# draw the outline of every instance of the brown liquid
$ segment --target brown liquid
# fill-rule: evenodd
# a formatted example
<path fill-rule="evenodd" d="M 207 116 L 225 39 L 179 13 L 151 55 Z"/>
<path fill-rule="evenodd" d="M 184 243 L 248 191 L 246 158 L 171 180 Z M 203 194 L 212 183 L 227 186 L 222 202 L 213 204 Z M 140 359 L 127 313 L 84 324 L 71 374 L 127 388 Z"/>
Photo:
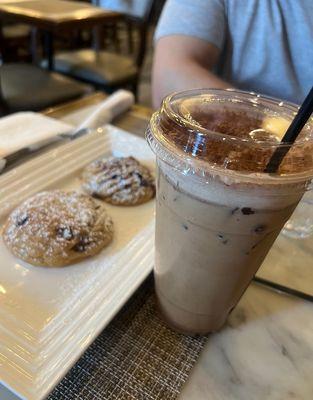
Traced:
<path fill-rule="evenodd" d="M 259 267 L 284 224 L 294 209 L 300 197 L 294 198 L 291 203 L 278 208 L 276 203 L 272 208 L 270 198 L 262 205 L 258 205 L 258 194 L 251 195 L 248 204 L 244 195 L 242 199 L 240 194 L 229 200 L 229 204 L 222 204 L 222 200 L 217 197 L 215 202 L 200 199 L 182 189 L 179 180 L 173 181 L 161 169 L 159 173 L 156 218 L 156 254 L 155 275 L 156 289 L 160 307 L 165 318 L 173 326 L 180 331 L 188 333 L 205 333 L 217 330 L 223 325 L 228 314 L 238 301 Z M 217 183 L 221 190 L 230 190 L 222 183 Z M 195 186 L 191 192 L 197 193 Z"/>

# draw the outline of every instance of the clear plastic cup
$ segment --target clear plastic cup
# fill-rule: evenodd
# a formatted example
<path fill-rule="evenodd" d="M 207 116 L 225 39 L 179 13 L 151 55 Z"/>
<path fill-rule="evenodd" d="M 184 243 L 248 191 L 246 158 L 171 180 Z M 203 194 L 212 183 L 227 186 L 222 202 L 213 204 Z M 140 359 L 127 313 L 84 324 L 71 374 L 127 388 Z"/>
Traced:
<path fill-rule="evenodd" d="M 170 325 L 181 332 L 199 334 L 215 331 L 222 327 L 228 315 L 235 306 L 254 276 L 283 226 L 290 216 L 309 185 L 313 176 L 313 154 L 312 121 L 305 128 L 286 156 L 276 174 L 269 174 L 262 172 L 275 149 L 279 146 L 279 134 L 263 130 L 264 121 L 270 118 L 290 122 L 297 111 L 296 106 L 245 92 L 222 90 L 196 90 L 174 94 L 164 100 L 161 109 L 153 115 L 146 134 L 147 139 L 157 158 L 156 254 L 154 271 L 157 297 L 162 314 Z"/>
<path fill-rule="evenodd" d="M 313 235 L 313 191 L 311 190 L 306 192 L 297 206 L 290 219 L 288 220 L 283 229 L 282 232 L 285 236 L 291 237 L 297 239 L 303 239 Z"/>

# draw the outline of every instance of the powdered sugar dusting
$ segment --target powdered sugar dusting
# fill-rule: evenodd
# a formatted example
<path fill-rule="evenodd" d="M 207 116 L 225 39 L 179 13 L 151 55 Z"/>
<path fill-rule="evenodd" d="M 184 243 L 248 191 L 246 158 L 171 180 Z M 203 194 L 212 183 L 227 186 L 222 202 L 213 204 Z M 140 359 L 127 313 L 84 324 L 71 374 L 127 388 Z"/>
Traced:
<path fill-rule="evenodd" d="M 39 193 L 25 201 L 11 213 L 5 226 L 3 235 L 5 243 L 16 256 L 34 265 L 53 266 L 60 266 L 70 264 L 97 253 L 111 241 L 113 236 L 113 224 L 111 219 L 105 211 L 104 207 L 88 196 L 77 192 L 49 191 Z"/>
<path fill-rule="evenodd" d="M 88 193 L 101 198 L 110 203 L 121 205 L 133 205 L 142 203 L 154 197 L 155 193 L 155 186 L 154 179 L 148 169 L 140 164 L 134 157 L 123 157 L 119 158 L 115 157 L 107 160 L 99 160 L 92 163 L 86 167 L 83 173 L 83 178 L 84 182 L 83 187 Z"/>

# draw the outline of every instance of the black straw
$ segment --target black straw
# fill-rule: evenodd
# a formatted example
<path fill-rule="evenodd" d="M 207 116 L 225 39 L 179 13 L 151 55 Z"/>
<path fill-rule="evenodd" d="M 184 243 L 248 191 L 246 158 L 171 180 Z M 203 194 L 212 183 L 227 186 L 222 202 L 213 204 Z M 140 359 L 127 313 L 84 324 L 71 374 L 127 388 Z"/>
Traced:
<path fill-rule="evenodd" d="M 288 146 L 281 146 L 276 149 L 273 154 L 264 171 L 268 173 L 275 173 L 278 169 L 281 162 L 288 152 L 306 123 L 310 117 L 313 111 L 313 86 L 304 101 L 295 117 L 291 123 L 285 134 L 282 139 L 281 143 L 291 144 Z"/>

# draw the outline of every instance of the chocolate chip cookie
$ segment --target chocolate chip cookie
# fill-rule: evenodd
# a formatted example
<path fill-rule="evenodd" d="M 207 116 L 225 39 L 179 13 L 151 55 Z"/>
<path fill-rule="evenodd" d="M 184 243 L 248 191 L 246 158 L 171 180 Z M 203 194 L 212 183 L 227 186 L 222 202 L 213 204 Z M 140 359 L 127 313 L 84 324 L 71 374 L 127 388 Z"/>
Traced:
<path fill-rule="evenodd" d="M 6 245 L 15 256 L 33 265 L 52 267 L 59 267 L 74 263 L 98 253 L 111 242 L 113 235 L 113 224 L 111 219 L 107 214 L 103 206 L 89 196 L 75 192 L 51 191 L 39 193 L 25 201 L 10 214 L 4 228 L 3 238 Z"/>
<path fill-rule="evenodd" d="M 117 157 L 104 160 L 99 160 L 92 163 L 85 168 L 82 175 L 83 183 L 83 188 L 86 192 L 107 202 L 116 205 L 128 206 L 141 204 L 150 200 L 155 194 L 155 184 L 154 179 L 148 168 L 142 165 L 133 157 L 128 157 L 118 158 Z"/>

